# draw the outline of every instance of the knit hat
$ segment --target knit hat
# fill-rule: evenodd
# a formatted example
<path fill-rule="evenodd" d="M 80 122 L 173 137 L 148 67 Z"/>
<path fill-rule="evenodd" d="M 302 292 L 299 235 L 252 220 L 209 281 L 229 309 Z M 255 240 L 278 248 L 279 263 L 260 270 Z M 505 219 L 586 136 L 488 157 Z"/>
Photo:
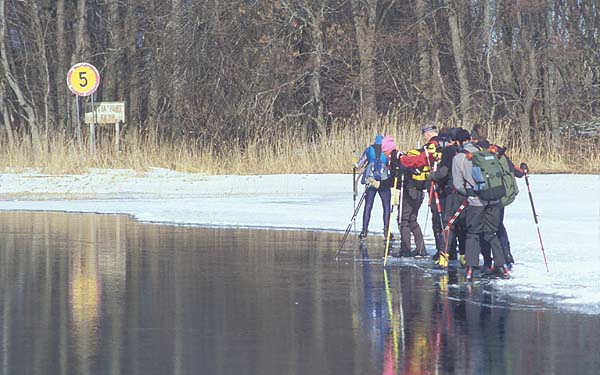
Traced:
<path fill-rule="evenodd" d="M 437 131 L 437 128 L 434 122 L 432 121 L 428 121 L 430 122 L 426 122 L 423 126 L 422 124 L 421 130 L 422 134 L 424 134 L 429 131 Z"/>
<path fill-rule="evenodd" d="M 389 155 L 390 154 L 392 150 L 396 149 L 396 146 L 394 140 L 390 135 L 387 135 L 383 138 L 382 143 L 382 150 L 385 155 Z"/>
<path fill-rule="evenodd" d="M 455 140 L 461 142 L 461 143 L 471 139 L 471 135 L 470 134 L 467 130 L 460 128 L 459 128 L 456 133 Z"/>
<path fill-rule="evenodd" d="M 384 137 L 380 134 L 378 134 L 375 138 L 374 144 L 382 144 L 383 138 Z"/>
<path fill-rule="evenodd" d="M 437 138 L 439 143 L 449 143 L 451 140 L 451 135 L 450 133 L 442 132 L 440 132 Z"/>

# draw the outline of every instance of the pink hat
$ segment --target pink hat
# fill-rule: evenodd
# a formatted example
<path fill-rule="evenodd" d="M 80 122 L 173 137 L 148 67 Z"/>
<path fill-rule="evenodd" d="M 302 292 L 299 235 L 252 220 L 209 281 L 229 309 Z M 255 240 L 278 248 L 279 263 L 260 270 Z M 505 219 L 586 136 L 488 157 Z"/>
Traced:
<path fill-rule="evenodd" d="M 385 155 L 389 156 L 392 150 L 396 149 L 396 146 L 394 140 L 391 136 L 387 135 L 383 138 L 382 143 L 382 150 Z"/>

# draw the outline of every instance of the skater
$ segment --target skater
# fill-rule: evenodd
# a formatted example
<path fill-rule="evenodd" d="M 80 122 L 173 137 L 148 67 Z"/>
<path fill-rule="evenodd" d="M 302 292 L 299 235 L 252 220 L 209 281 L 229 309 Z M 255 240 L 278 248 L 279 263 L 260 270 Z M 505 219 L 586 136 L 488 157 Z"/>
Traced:
<path fill-rule="evenodd" d="M 389 175 L 388 158 L 382 150 L 383 135 L 377 135 L 373 144 L 366 148 L 356 165 L 359 169 L 366 166 L 361 179 L 361 183 L 366 185 L 365 200 L 365 205 L 363 213 L 362 230 L 359 237 L 362 240 L 367 237 L 371 213 L 376 195 L 379 194 L 383 207 L 383 233 L 386 234 L 389 227 L 391 193 L 388 184 Z"/>
<path fill-rule="evenodd" d="M 467 280 L 472 281 L 474 269 L 479 268 L 479 255 L 481 251 L 481 241 L 490 244 L 496 266 L 504 278 L 509 277 L 509 272 L 500 243 L 496 234 L 500 220 L 500 208 L 499 199 L 485 199 L 481 197 L 496 197 L 490 189 L 495 188 L 490 184 L 486 184 L 485 189 L 475 182 L 473 175 L 474 154 L 482 150 L 471 143 L 470 135 L 463 145 L 461 152 L 454 157 L 452 168 L 453 187 L 462 195 L 468 197 L 468 205 L 465 210 L 467 235 L 466 252 Z"/>
<path fill-rule="evenodd" d="M 496 154 L 504 168 L 508 169 L 510 174 L 509 181 L 506 185 L 507 189 L 507 197 L 501 201 L 500 218 L 499 226 L 497 232 L 497 236 L 500 242 L 507 263 L 510 269 L 514 263 L 514 258 L 511 252 L 509 237 L 504 222 L 505 210 L 506 206 L 512 202 L 518 193 L 518 189 L 515 178 L 521 178 L 525 176 L 525 172 L 514 164 L 506 152 L 507 148 L 492 144 L 488 146 L 488 150 Z M 488 260 L 488 264 L 483 265 L 489 268 L 485 270 L 489 273 L 493 273 L 494 270 L 491 265 L 492 264 Z M 486 252 L 489 256 L 490 251 L 487 247 Z M 528 164 L 521 163 L 526 169 Z"/>
<path fill-rule="evenodd" d="M 437 170 L 432 172 L 430 175 L 432 182 L 436 184 L 435 189 L 437 190 L 440 204 L 442 211 L 442 221 L 441 226 L 444 226 L 459 206 L 462 201 L 454 189 L 452 182 L 452 160 L 459 150 L 459 146 L 456 137 L 458 127 L 440 132 L 438 139 L 441 149 L 441 159 L 438 163 Z M 435 262 L 439 267 L 444 268 L 448 267 L 448 260 L 457 260 L 456 250 L 457 244 L 457 238 L 455 234 L 457 226 L 455 222 L 448 233 L 435 234 L 442 240 L 442 245 L 436 245 L 437 251 L 433 258 Z M 440 254 L 444 254 L 449 258 L 440 259 Z M 464 238 L 461 238 L 461 243 L 464 248 Z M 439 216 L 435 210 L 432 214 Z"/>
<path fill-rule="evenodd" d="M 442 221 L 443 214 L 438 211 L 438 206 L 441 212 L 442 206 L 442 197 L 440 197 L 440 187 L 438 183 L 430 178 L 431 174 L 436 172 L 440 167 L 440 160 L 428 166 L 430 173 L 426 175 L 428 178 L 425 184 L 425 191 L 428 192 L 428 206 L 430 210 L 432 226 L 434 237 L 436 250 L 436 254 L 444 250 L 445 243 L 444 236 L 442 232 L 443 228 Z M 440 134 L 433 122 L 423 125 L 422 132 L 425 143 L 424 149 L 430 151 L 434 149 L 437 154 L 442 155 L 443 148 L 440 144 Z M 446 145 L 450 141 L 448 133 L 443 133 L 443 138 Z"/>
<path fill-rule="evenodd" d="M 426 256 L 427 254 L 423 237 L 423 233 L 417 220 L 418 216 L 418 212 L 424 198 L 425 183 L 429 174 L 429 166 L 436 162 L 440 155 L 437 152 L 437 129 L 433 123 L 426 123 L 422 129 L 422 134 L 430 141 L 423 148 L 416 150 L 409 150 L 406 155 L 395 150 L 391 153 L 391 165 L 393 170 L 402 170 L 404 174 L 404 183 L 402 187 L 404 191 L 402 195 L 402 211 L 398 213 L 397 219 L 400 231 L 400 251 L 393 256 Z M 411 253 L 411 234 L 414 238 L 415 246 L 415 250 Z"/>

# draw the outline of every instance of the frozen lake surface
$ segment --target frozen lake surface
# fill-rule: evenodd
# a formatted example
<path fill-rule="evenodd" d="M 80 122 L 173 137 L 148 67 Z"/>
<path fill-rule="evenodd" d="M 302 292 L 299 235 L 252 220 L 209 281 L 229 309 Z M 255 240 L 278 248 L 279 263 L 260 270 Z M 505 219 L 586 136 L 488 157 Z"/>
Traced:
<path fill-rule="evenodd" d="M 331 261 L 341 237 L 339 233 L 190 227 L 139 223 L 123 216 L 37 212 L 0 212 L 0 373 L 5 374 L 271 374 L 403 374 L 432 373 L 595 374 L 600 365 L 600 316 L 568 311 L 542 301 L 516 298 L 492 285 L 465 286 L 461 274 L 431 275 L 418 268 L 421 262 L 393 263 L 385 273 L 380 263 L 381 241 L 370 240 L 368 249 L 347 249 L 338 262 Z"/>

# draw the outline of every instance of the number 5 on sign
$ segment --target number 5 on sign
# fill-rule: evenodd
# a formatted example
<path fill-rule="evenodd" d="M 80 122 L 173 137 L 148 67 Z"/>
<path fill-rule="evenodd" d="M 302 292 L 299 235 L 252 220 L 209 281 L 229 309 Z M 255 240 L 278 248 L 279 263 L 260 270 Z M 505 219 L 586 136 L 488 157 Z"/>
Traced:
<path fill-rule="evenodd" d="M 75 95 L 82 96 L 88 96 L 94 93 L 98 88 L 100 81 L 100 76 L 97 69 L 92 65 L 88 63 L 78 63 L 71 67 L 67 74 L 67 83 L 69 88 Z"/>

